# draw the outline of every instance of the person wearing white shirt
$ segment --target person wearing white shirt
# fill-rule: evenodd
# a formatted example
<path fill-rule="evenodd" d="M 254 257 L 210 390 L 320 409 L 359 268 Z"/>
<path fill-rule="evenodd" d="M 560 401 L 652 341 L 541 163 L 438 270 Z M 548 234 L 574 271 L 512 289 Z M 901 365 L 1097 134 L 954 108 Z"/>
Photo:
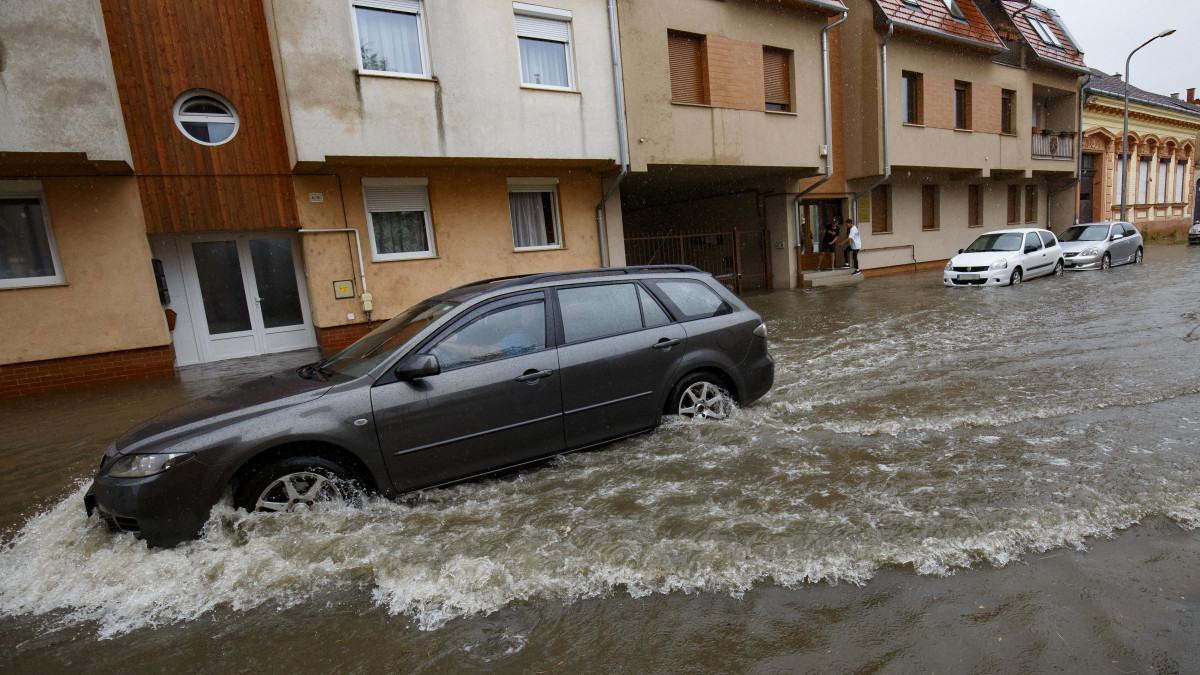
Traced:
<path fill-rule="evenodd" d="M 861 248 L 862 243 L 859 231 L 853 220 L 848 219 L 846 222 L 848 229 L 847 235 L 848 245 L 844 253 L 844 258 L 845 266 L 849 266 L 851 258 L 853 258 L 853 270 L 852 274 L 860 274 L 859 268 L 858 253 Z"/>

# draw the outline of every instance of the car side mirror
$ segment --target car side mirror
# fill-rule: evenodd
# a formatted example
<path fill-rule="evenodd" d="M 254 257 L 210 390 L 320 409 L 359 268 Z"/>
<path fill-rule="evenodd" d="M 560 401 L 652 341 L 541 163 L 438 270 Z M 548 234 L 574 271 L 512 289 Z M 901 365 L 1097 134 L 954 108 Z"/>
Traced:
<path fill-rule="evenodd" d="M 1112 241 L 1115 241 L 1119 239 L 1121 239 L 1125 236 L 1122 234 L 1113 234 L 1111 238 Z"/>
<path fill-rule="evenodd" d="M 397 378 L 402 381 L 409 381 L 440 374 L 440 365 L 436 356 L 432 354 L 417 354 L 405 358 L 397 365 L 394 371 Z"/>
<path fill-rule="evenodd" d="M 963 253 L 965 249 L 961 249 L 961 247 L 958 251 L 959 254 L 961 254 Z"/>

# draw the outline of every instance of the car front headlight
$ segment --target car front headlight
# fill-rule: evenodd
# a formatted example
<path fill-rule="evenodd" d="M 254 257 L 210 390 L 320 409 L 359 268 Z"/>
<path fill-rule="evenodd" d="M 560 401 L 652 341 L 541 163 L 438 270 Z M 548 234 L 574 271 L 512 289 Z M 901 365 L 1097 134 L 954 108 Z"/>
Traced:
<path fill-rule="evenodd" d="M 1189 233 L 1194 234 L 1200 234 L 1200 224 L 1195 224 L 1197 225 L 1194 225 L 1190 228 Z"/>
<path fill-rule="evenodd" d="M 123 456 L 110 469 L 107 475 L 118 478 L 137 478 L 149 476 L 164 472 L 173 467 L 185 462 L 193 457 L 193 453 L 165 453 L 161 454 L 139 454 Z"/>
<path fill-rule="evenodd" d="M 1099 254 L 1099 247 L 1090 247 L 1083 251 L 1080 255 L 1087 256 L 1094 256 Z"/>
<path fill-rule="evenodd" d="M 945 271 L 951 271 L 953 267 L 953 260 L 949 260 L 951 261 L 948 261 L 945 267 Z"/>
<path fill-rule="evenodd" d="M 1000 259 L 995 261 L 990 265 L 989 269 L 991 270 L 1006 269 L 1008 265 L 1007 259 Z"/>

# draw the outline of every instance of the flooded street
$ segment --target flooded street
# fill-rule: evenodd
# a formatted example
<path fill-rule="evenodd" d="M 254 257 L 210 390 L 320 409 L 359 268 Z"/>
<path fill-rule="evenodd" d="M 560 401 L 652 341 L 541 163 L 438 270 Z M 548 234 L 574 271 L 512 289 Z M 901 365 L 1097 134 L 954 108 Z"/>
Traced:
<path fill-rule="evenodd" d="M 768 294 L 747 300 L 768 320 L 777 384 L 764 399 L 720 422 L 667 420 L 659 430 L 597 451 L 566 456 L 533 470 L 430 492 L 396 503 L 379 500 L 284 517 L 215 508 L 204 540 L 154 552 L 84 516 L 81 496 L 106 444 L 143 418 L 244 378 L 235 361 L 186 371 L 179 380 L 152 380 L 2 401 L 0 452 L 7 470 L 0 480 L 0 671 L 33 672 L 60 669 L 228 672 L 273 669 L 358 672 L 695 672 L 1068 670 L 1094 672 L 1195 672 L 1199 667 L 1200 533 L 1200 249 L 1150 245 L 1144 265 L 1040 279 L 1012 288 L 944 289 L 939 271 L 866 280 L 858 286 Z M 264 372 L 312 361 L 311 353 L 268 358 Z"/>

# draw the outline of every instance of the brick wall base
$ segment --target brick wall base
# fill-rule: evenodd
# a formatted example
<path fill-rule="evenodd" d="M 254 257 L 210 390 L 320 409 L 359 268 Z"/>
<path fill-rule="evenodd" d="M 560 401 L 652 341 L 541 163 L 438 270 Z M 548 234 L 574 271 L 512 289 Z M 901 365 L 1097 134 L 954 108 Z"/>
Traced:
<path fill-rule="evenodd" d="M 165 346 L 22 363 L 0 365 L 0 398 L 68 389 L 96 384 L 139 379 L 154 376 L 174 374 L 174 354 L 172 345 Z"/>
<path fill-rule="evenodd" d="M 344 349 L 380 325 L 382 322 L 372 322 L 369 327 L 366 323 L 353 324 L 326 328 L 316 327 L 316 333 L 318 345 L 324 354 L 331 355 Z"/>

